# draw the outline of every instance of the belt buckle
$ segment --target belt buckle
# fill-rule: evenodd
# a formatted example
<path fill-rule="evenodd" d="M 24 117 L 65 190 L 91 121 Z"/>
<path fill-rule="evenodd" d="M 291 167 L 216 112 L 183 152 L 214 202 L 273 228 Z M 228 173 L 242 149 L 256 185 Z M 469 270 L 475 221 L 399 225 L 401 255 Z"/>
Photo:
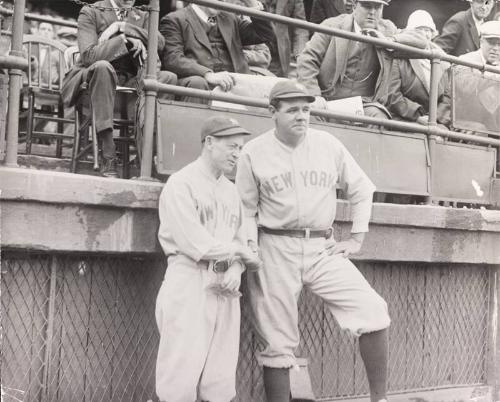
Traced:
<path fill-rule="evenodd" d="M 215 261 L 214 262 L 212 268 L 215 273 L 222 273 L 226 272 L 229 268 L 229 264 L 228 260 L 217 260 Z"/>
<path fill-rule="evenodd" d="M 311 230 L 310 228 L 306 228 L 304 229 L 305 233 L 305 239 L 308 240 L 310 239 L 310 234 Z"/>

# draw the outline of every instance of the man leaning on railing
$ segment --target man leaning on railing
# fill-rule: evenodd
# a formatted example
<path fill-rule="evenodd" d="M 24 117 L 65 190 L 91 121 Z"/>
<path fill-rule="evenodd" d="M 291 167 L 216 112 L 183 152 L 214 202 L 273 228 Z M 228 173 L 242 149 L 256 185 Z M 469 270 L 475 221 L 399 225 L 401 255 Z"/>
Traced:
<path fill-rule="evenodd" d="M 82 84 L 87 84 L 95 116 L 97 133 L 102 145 L 103 166 L 102 173 L 104 177 L 117 177 L 116 162 L 116 152 L 113 136 L 113 121 L 114 103 L 117 85 L 136 87 L 138 74 L 142 72 L 147 56 L 146 48 L 148 37 L 148 13 L 132 8 L 136 0 L 104 0 L 82 8 L 78 20 L 78 45 L 80 53 L 80 58 L 78 62 L 67 74 L 64 80 L 62 90 L 64 102 L 68 105 L 74 105 L 81 94 Z M 175 74 L 162 70 L 158 75 L 158 80 L 163 83 L 175 84 L 177 80 Z M 164 44 L 164 40 L 158 32 L 158 52 L 162 51 Z"/>
<path fill-rule="evenodd" d="M 316 96 L 314 107 L 328 109 L 327 101 L 359 96 L 363 101 L 364 115 L 385 119 L 392 117 L 384 105 L 387 101 L 389 76 L 392 63 L 392 56 L 389 50 L 366 43 L 358 42 L 317 32 L 313 36 L 298 59 L 297 65 L 299 81 L 307 87 L 311 94 Z M 356 0 L 354 6 L 352 14 L 344 14 L 325 20 L 321 25 L 331 28 L 335 28 L 379 38 L 392 40 L 396 42 L 421 48 L 425 48 L 426 44 L 424 39 L 416 32 L 408 33 L 397 33 L 397 27 L 390 21 L 382 18 L 383 8 L 389 2 L 384 0 Z"/>

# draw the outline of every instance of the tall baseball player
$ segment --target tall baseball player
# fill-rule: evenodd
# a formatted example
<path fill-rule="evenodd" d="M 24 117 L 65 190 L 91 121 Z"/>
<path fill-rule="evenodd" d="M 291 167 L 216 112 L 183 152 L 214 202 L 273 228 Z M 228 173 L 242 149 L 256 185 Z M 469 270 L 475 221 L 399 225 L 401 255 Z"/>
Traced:
<path fill-rule="evenodd" d="M 229 402 L 235 395 L 235 377 L 239 346 L 240 310 L 239 295 L 240 278 L 246 264 L 250 268 L 257 268 L 260 260 L 246 245 L 241 203 L 236 187 L 223 175 L 231 172 L 235 167 L 243 142 L 244 136 L 250 134 L 235 121 L 224 117 L 212 117 L 204 123 L 201 130 L 202 152 L 199 158 L 170 177 L 161 193 L 159 206 L 160 224 L 158 238 L 168 259 L 168 267 L 156 301 L 156 317 L 160 338 L 156 369 L 156 391 L 160 400 L 170 402 L 193 402 L 199 398 L 204 401 L 217 402 Z"/>
<path fill-rule="evenodd" d="M 374 186 L 343 145 L 329 133 L 309 128 L 310 103 L 314 101 L 303 85 L 289 80 L 275 84 L 270 93 L 270 111 L 276 127 L 244 145 L 238 165 L 236 181 L 248 222 L 250 248 L 260 250 L 264 268 L 257 273 L 248 273 L 248 282 L 257 331 L 265 343 L 265 349 L 258 354 L 258 362 L 264 366 L 264 384 L 268 402 L 290 401 L 289 369 L 296 364 L 294 352 L 299 343 L 297 301 L 303 285 L 322 298 L 341 327 L 359 338 L 360 349 L 368 377 L 372 402 L 386 401 L 387 331 L 390 321 L 385 301 L 377 294 L 347 257 L 359 251 L 369 222 Z M 332 236 L 332 226 L 336 213 L 336 186 L 344 189 L 351 204 L 353 225 L 350 239 L 336 242 Z"/>

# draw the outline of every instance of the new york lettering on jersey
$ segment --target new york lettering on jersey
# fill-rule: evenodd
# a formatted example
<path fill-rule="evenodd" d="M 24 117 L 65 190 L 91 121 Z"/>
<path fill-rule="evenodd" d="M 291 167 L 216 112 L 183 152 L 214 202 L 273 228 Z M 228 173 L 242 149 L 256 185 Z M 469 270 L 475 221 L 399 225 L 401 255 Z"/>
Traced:
<path fill-rule="evenodd" d="M 316 187 L 330 190 L 334 190 L 337 182 L 337 174 L 323 170 L 300 170 L 296 176 L 290 171 L 269 177 L 261 180 L 260 190 L 270 196 L 271 195 L 289 190 L 293 190 L 297 187 L 295 182 L 298 181 L 298 187 L 311 188 Z"/>
<path fill-rule="evenodd" d="M 239 214 L 234 214 L 234 207 L 232 208 L 225 203 L 219 200 L 215 200 L 214 202 L 208 203 L 197 200 L 196 204 L 196 208 L 198 212 L 201 224 L 207 228 L 213 235 L 221 229 L 230 229 L 236 232 L 238 228 L 240 219 Z"/>

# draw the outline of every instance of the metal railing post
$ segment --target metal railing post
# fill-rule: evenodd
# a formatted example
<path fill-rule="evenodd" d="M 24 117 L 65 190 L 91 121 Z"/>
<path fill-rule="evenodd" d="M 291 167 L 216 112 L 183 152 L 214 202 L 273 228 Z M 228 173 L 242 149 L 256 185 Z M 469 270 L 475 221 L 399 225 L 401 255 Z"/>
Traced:
<path fill-rule="evenodd" d="M 440 66 L 441 60 L 437 57 L 431 59 L 430 83 L 429 98 L 429 110 L 428 125 L 432 127 L 437 127 L 437 122 L 438 94 L 440 76 L 438 76 L 438 69 Z M 433 180 L 432 181 L 433 173 L 432 163 L 434 152 L 435 140 L 435 136 L 433 135 L 427 137 L 429 153 L 428 169 L 429 181 L 428 179 L 429 195 L 426 199 L 426 204 L 432 204 Z"/>
<path fill-rule="evenodd" d="M 11 167 L 17 167 L 18 141 L 19 115 L 19 109 L 20 93 L 22 82 L 22 71 L 19 69 L 9 69 L 9 84 L 8 105 L 7 128 L 7 137 L 5 165 Z M 11 50 L 9 54 L 13 56 L 23 57 L 22 47 L 23 33 L 24 16 L 25 0 L 16 0 L 14 3 L 14 12 L 13 17 Z"/>
<path fill-rule="evenodd" d="M 156 98 L 157 90 L 150 88 L 145 88 L 145 116 L 143 137 L 140 180 L 151 180 L 153 156 L 153 146 L 154 124 L 156 118 L 155 114 Z M 148 54 L 146 66 L 146 74 L 145 79 L 152 79 L 156 80 L 158 36 L 159 16 L 159 0 L 150 0 L 148 35 L 148 46 L 147 48 Z"/>

